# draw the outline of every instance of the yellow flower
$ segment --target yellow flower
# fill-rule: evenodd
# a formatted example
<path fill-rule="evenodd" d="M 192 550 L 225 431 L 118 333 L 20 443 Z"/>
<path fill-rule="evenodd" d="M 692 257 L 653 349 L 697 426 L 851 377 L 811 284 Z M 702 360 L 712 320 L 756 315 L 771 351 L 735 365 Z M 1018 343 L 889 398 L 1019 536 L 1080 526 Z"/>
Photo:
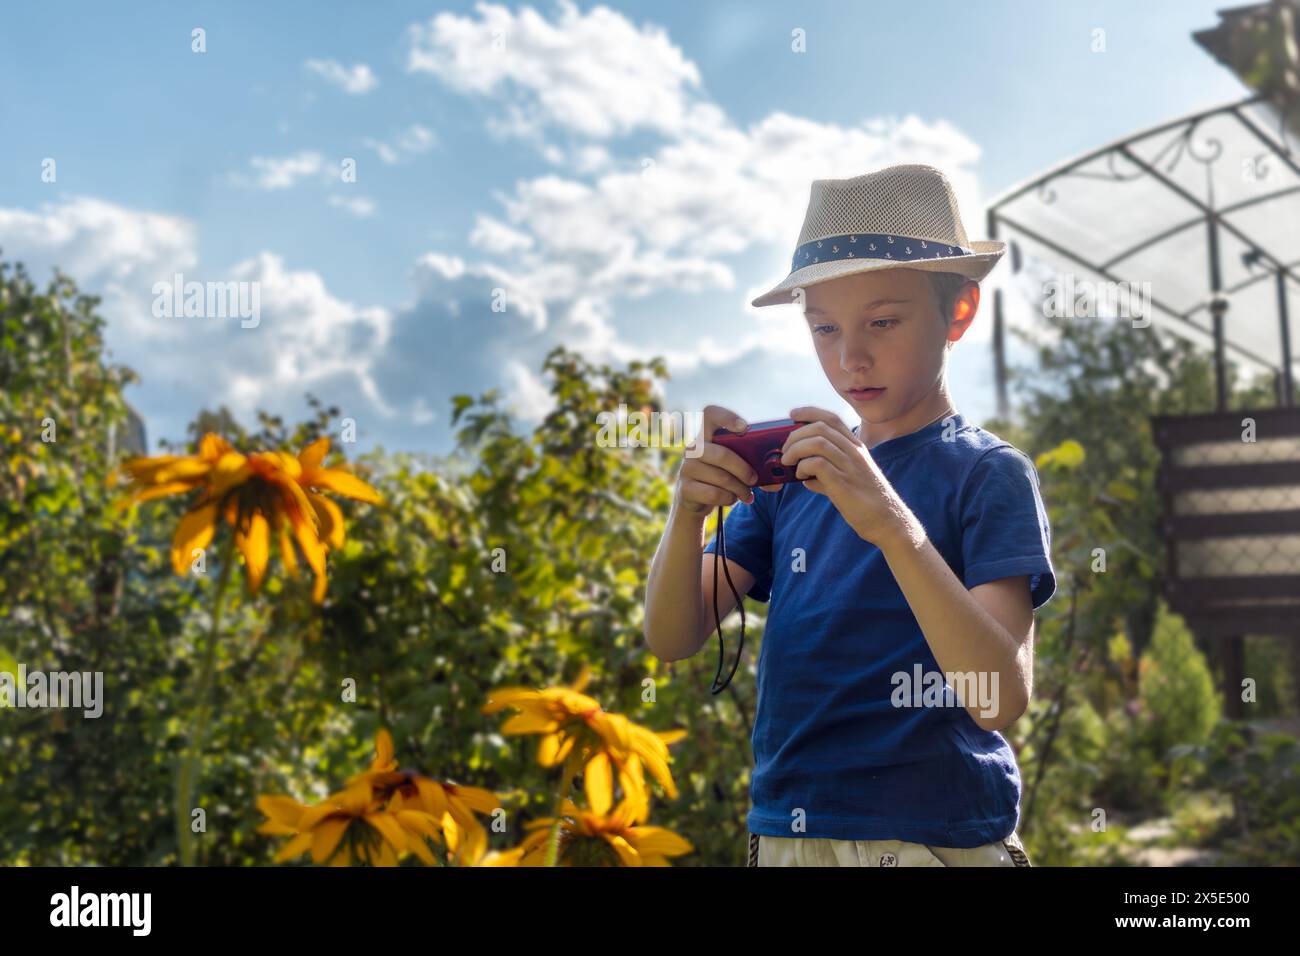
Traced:
<path fill-rule="evenodd" d="M 643 822 L 649 818 L 649 794 L 645 787 L 642 752 L 649 751 L 657 754 L 651 764 L 652 772 L 672 799 L 678 795 L 667 766 L 667 746 L 685 737 L 686 730 L 657 732 L 632 724 L 629 731 L 641 746 L 625 755 L 607 749 L 597 753 L 583 768 L 583 786 L 591 809 L 598 814 L 606 813 L 613 804 L 615 771 L 624 796 L 634 810 L 634 821 Z"/>
<path fill-rule="evenodd" d="M 580 809 L 567 799 L 562 804 L 560 827 L 560 847 L 558 864 L 564 866 L 670 866 L 668 858 L 693 852 L 694 846 L 678 834 L 663 827 L 634 825 L 634 808 L 625 800 L 608 815 Z M 506 866 L 543 866 L 550 827 L 555 818 L 541 818 L 524 825 L 532 831 L 516 849 L 501 854 L 485 865 Z"/>
<path fill-rule="evenodd" d="M 298 549 L 314 573 L 313 601 L 322 602 L 327 585 L 326 558 L 327 550 L 341 548 L 345 541 L 343 514 L 335 502 L 318 493 L 319 488 L 369 503 L 379 503 L 377 491 L 347 471 L 320 467 L 330 441 L 322 437 L 305 448 L 296 456 L 278 451 L 245 455 L 236 451 L 218 435 L 207 432 L 200 441 L 197 456 L 168 455 L 129 459 L 120 468 L 133 478 L 128 496 L 119 504 L 145 501 L 170 495 L 199 491 L 188 512 L 182 517 L 173 536 L 171 557 L 174 573 L 185 576 L 194 550 L 208 548 L 222 519 L 233 528 L 234 543 L 243 557 L 249 590 L 257 594 L 268 566 L 272 535 L 277 541 L 286 570 L 293 578 L 298 576 Z"/>
<path fill-rule="evenodd" d="M 615 772 L 636 820 L 643 821 L 648 817 L 648 796 L 644 784 L 644 770 L 648 769 L 671 799 L 679 795 L 668 767 L 668 745 L 686 736 L 683 730 L 656 732 L 631 722 L 626 716 L 604 712 L 596 700 L 581 693 L 589 678 L 589 668 L 584 666 L 574 684 L 537 690 L 521 687 L 509 687 L 493 690 L 481 712 L 488 714 L 510 706 L 519 711 L 502 725 L 503 734 L 541 734 L 538 755 L 540 765 L 550 767 L 561 763 L 576 750 L 583 763 L 584 787 L 593 810 L 604 814 L 612 804 Z"/>
<path fill-rule="evenodd" d="M 432 866 L 434 861 L 419 851 L 426 848 L 418 835 L 428 835 L 445 843 L 449 855 L 466 865 L 476 865 L 487 852 L 488 834 L 474 814 L 492 812 L 501 806 L 500 797 L 486 789 L 435 781 L 417 773 L 397 769 L 391 736 L 386 729 L 379 729 L 375 741 L 376 753 L 368 770 L 349 779 L 348 786 L 363 785 L 372 788 L 378 800 L 387 803 L 389 810 L 396 812 L 400 823 L 413 832 L 412 851 Z M 427 816 L 428 820 L 404 816 L 405 811 L 415 811 Z M 433 824 L 433 833 L 426 824 Z"/>
<path fill-rule="evenodd" d="M 485 855 L 477 865 L 481 867 L 517 867 L 522 865 L 521 861 L 525 851 L 521 846 L 503 851 L 491 851 Z"/>
<path fill-rule="evenodd" d="M 289 835 L 293 837 L 275 856 L 277 862 L 288 860 L 310 851 L 313 863 L 343 866 L 366 862 L 381 866 L 396 866 L 401 856 L 412 849 L 409 833 L 417 821 L 401 819 L 399 814 L 381 808 L 367 785 L 359 784 L 329 796 L 317 806 L 306 806 L 286 796 L 258 796 L 257 806 L 268 819 L 258 828 L 258 832 L 268 835 Z M 348 839 L 342 853 L 338 851 L 346 834 Z"/>

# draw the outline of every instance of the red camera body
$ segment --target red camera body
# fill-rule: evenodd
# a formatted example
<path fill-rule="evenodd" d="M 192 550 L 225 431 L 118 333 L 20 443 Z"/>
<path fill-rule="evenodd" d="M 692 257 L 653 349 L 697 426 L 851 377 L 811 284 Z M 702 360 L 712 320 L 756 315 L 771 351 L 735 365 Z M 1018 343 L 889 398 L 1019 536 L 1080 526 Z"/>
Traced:
<path fill-rule="evenodd" d="M 783 419 L 750 424 L 744 433 L 736 433 L 724 428 L 715 429 L 711 441 L 733 451 L 750 464 L 758 475 L 758 479 L 751 487 L 804 481 L 795 476 L 796 466 L 786 465 L 780 461 L 783 446 L 789 434 L 808 423 L 791 419 Z"/>

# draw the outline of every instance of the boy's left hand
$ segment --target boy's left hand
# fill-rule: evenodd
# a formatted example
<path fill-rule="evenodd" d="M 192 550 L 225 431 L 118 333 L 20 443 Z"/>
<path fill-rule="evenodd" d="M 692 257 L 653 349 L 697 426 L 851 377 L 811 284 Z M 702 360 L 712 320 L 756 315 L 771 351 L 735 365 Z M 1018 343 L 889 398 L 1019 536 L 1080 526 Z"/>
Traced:
<path fill-rule="evenodd" d="M 782 464 L 796 466 L 796 477 L 806 479 L 803 486 L 816 493 L 826 495 L 849 525 L 866 541 L 881 546 L 884 540 L 904 527 L 907 507 L 889 483 L 862 442 L 836 414 L 810 405 L 791 409 L 789 418 L 809 422 L 790 433 L 783 447 Z"/>

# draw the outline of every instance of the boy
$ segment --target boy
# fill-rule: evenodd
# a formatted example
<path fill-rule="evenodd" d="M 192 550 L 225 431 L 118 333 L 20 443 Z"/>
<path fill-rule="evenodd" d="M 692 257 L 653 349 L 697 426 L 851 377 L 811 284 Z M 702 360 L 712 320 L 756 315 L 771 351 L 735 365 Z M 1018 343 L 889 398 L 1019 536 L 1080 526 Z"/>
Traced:
<path fill-rule="evenodd" d="M 788 417 L 807 423 L 788 435 L 781 460 L 803 481 L 751 490 L 757 477 L 739 455 L 708 440 L 716 427 L 746 428 L 735 413 L 713 405 L 705 410 L 701 436 L 682 462 L 668 523 L 647 581 L 645 636 L 652 651 L 665 661 L 691 657 L 712 635 L 716 540 L 702 549 L 705 521 L 712 508 L 736 504 L 724 521 L 726 568 L 738 593 L 771 604 L 759 653 L 748 865 L 1030 865 L 1017 836 L 1021 782 L 1013 753 L 1001 733 L 1027 709 L 1031 691 L 1033 614 L 1055 591 L 1048 524 L 1033 463 L 1013 446 L 963 419 L 948 396 L 947 353 L 969 328 L 979 307 L 979 283 L 1006 250 L 1001 242 L 968 242 L 950 185 L 939 170 L 909 164 L 846 180 L 816 180 L 789 276 L 752 304 L 801 303 L 825 376 L 861 418 L 852 430 L 831 411 L 794 407 Z M 736 602 L 725 582 L 718 595 L 718 613 L 728 615 Z"/>

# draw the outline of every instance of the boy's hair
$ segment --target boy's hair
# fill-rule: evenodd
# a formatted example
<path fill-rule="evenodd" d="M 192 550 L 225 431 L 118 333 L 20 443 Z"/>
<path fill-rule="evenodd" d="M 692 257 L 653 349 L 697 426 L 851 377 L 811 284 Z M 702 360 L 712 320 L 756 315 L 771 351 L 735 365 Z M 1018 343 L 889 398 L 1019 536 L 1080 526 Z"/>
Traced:
<path fill-rule="evenodd" d="M 930 284 L 935 296 L 943 323 L 948 326 L 951 322 L 953 310 L 956 299 L 961 290 L 967 282 L 974 281 L 965 276 L 956 273 L 944 272 L 927 272 L 925 274 Z"/>

